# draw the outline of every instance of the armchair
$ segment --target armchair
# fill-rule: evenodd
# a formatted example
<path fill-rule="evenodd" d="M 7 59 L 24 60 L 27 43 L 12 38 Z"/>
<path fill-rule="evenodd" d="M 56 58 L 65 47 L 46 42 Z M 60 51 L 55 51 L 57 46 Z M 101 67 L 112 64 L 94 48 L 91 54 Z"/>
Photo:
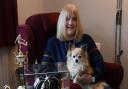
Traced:
<path fill-rule="evenodd" d="M 60 13 L 46 13 L 44 14 L 39 14 L 33 15 L 28 18 L 27 19 L 25 23 L 26 24 L 20 25 L 17 27 L 17 34 L 21 34 L 22 38 L 23 38 L 28 42 L 28 46 L 27 47 L 23 46 L 21 48 L 22 51 L 24 52 L 28 51 L 28 64 L 34 64 L 36 60 L 39 64 L 41 62 L 40 58 L 43 54 L 43 50 L 45 49 L 48 38 L 56 34 L 56 25 L 59 14 Z M 105 62 L 105 66 L 107 70 L 107 71 L 104 76 L 104 80 L 114 89 L 120 89 L 120 85 L 123 78 L 123 74 L 124 74 L 122 66 L 120 64 L 110 63 Z M 77 87 L 73 88 L 76 89 L 76 88 Z"/>

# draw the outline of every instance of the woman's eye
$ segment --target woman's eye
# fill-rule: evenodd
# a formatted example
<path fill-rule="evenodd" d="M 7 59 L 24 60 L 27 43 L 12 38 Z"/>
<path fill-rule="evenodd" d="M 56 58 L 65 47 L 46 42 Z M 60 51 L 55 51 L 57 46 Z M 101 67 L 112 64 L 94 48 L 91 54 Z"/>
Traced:
<path fill-rule="evenodd" d="M 77 21 L 77 18 L 75 17 L 66 17 L 66 21 L 72 20 L 73 21 Z"/>
<path fill-rule="evenodd" d="M 72 18 L 73 21 L 77 21 L 77 18 L 75 17 Z"/>
<path fill-rule="evenodd" d="M 68 17 L 66 17 L 66 21 L 69 21 L 71 19 Z"/>

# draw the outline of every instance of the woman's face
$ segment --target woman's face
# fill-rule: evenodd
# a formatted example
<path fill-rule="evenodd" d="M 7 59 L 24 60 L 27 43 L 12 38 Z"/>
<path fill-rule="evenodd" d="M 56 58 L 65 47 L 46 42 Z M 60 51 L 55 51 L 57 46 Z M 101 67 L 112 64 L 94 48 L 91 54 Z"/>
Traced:
<path fill-rule="evenodd" d="M 72 14 L 66 17 L 66 35 L 69 37 L 74 37 L 76 32 L 77 22 L 77 17 L 73 14 Z"/>

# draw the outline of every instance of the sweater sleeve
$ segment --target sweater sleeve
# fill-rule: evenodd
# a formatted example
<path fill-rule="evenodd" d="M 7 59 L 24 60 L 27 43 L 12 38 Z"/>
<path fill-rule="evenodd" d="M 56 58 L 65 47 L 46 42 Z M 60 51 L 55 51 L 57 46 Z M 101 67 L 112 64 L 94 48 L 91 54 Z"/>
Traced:
<path fill-rule="evenodd" d="M 92 65 L 94 70 L 93 77 L 95 77 L 95 82 L 100 81 L 101 81 L 104 73 L 104 65 L 103 58 L 101 54 L 96 46 L 96 45 L 93 39 L 89 36 L 89 50 L 88 48 L 89 52 L 90 60 L 90 64 Z"/>
<path fill-rule="evenodd" d="M 54 42 L 53 39 L 54 38 L 50 39 L 49 39 L 47 43 L 45 51 L 42 58 L 42 62 L 53 63 L 54 56 L 53 55 L 54 49 L 53 45 L 54 47 L 53 42 Z"/>

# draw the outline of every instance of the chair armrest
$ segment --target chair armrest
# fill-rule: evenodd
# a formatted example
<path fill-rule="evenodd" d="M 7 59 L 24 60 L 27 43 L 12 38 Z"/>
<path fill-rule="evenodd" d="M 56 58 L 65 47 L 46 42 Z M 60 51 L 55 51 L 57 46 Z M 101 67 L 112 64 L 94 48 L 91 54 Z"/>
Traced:
<path fill-rule="evenodd" d="M 110 87 L 114 88 L 115 89 L 119 89 L 121 83 L 123 79 L 124 73 L 124 71 L 122 65 L 114 63 L 109 63 L 105 62 L 106 72 L 104 76 L 105 81 L 110 85 Z"/>

